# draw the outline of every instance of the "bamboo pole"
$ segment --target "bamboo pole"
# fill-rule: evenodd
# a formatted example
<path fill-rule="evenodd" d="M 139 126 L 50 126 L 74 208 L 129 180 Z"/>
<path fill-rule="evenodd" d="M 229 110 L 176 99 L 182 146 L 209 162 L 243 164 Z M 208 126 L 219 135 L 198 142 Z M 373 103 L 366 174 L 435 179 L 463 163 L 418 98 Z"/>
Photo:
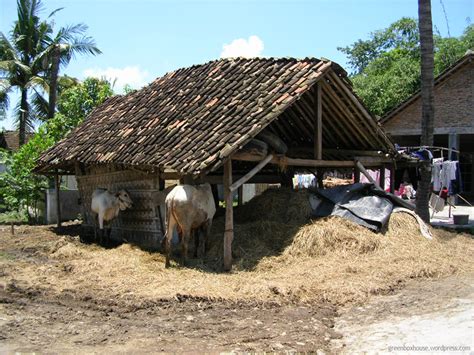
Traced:
<path fill-rule="evenodd" d="M 230 191 L 233 192 L 250 179 L 256 174 L 264 167 L 273 159 L 273 155 L 271 154 L 265 158 L 251 170 L 241 178 L 230 186 Z"/>
<path fill-rule="evenodd" d="M 322 91 L 320 82 L 316 86 L 316 107 L 315 112 L 316 110 L 314 137 L 314 158 L 317 160 L 322 160 L 322 100 L 321 91 Z"/>
<path fill-rule="evenodd" d="M 243 204 L 243 185 L 244 187 L 243 183 L 237 190 L 238 190 L 238 206 L 242 206 Z"/>
<path fill-rule="evenodd" d="M 56 171 L 55 178 L 55 184 L 56 200 L 56 204 L 57 224 L 57 228 L 61 228 L 61 217 L 60 198 L 60 181 L 58 171 Z"/>
<path fill-rule="evenodd" d="M 232 267 L 232 251 L 233 229 L 233 194 L 231 190 L 232 180 L 232 160 L 228 159 L 225 163 L 224 168 L 224 189 L 226 209 L 225 221 L 224 244 L 224 271 L 230 271 Z"/>

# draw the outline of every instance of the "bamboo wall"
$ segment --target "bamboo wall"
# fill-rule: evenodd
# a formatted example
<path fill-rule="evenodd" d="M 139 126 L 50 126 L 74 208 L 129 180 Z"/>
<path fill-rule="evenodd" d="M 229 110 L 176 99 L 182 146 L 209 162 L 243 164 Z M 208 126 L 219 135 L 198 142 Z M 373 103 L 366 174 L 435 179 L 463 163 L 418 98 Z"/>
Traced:
<path fill-rule="evenodd" d="M 133 202 L 133 207 L 124 211 L 120 211 L 119 216 L 111 222 L 112 231 L 111 238 L 117 241 L 122 241 L 122 240 L 148 248 L 155 249 L 159 247 L 163 234 L 158 212 L 159 208 L 155 206 L 154 197 L 158 191 L 158 178 L 152 175 L 130 170 L 115 170 L 110 167 L 89 167 L 85 175 L 77 176 L 77 181 L 81 199 L 81 212 L 83 216 L 83 221 L 84 233 L 90 235 L 94 233 L 93 229 L 95 223 L 91 208 L 92 193 L 97 188 L 105 188 L 111 191 L 115 192 L 121 189 L 127 190 Z M 165 216 L 162 216 L 164 225 L 164 220 Z"/>

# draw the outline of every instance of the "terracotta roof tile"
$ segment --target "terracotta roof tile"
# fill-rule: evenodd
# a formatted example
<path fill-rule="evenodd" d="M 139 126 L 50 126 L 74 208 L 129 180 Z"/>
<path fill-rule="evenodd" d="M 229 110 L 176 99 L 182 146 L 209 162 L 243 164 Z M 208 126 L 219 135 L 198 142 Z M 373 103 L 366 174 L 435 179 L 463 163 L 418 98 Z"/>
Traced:
<path fill-rule="evenodd" d="M 184 174 L 197 174 L 215 169 L 223 160 L 258 133 L 277 117 L 293 102 L 306 92 L 329 70 L 336 71 L 338 75 L 346 75 L 338 65 L 329 61 L 310 58 L 300 60 L 291 58 L 278 59 L 270 58 L 260 58 L 248 59 L 238 58 L 219 60 L 178 70 L 163 76 L 141 90 L 124 96 L 113 97 L 99 107 L 75 130 L 66 138 L 43 154 L 38 161 L 38 169 L 72 166 L 74 162 L 93 164 L 98 162 L 131 165 L 144 165 L 157 168 L 167 167 Z"/>

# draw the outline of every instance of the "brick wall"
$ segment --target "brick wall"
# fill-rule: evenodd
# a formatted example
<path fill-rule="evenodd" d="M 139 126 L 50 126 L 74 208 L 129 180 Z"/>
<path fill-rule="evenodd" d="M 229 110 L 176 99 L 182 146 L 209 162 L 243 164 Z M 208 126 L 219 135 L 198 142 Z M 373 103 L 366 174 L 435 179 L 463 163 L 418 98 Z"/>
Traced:
<path fill-rule="evenodd" d="M 474 62 L 471 61 L 462 67 L 453 74 L 435 86 L 435 120 L 434 124 L 435 130 L 435 134 L 460 133 L 461 134 L 474 133 Z M 391 135 L 419 135 L 421 130 L 421 100 L 419 97 L 384 124 L 385 130 Z"/>

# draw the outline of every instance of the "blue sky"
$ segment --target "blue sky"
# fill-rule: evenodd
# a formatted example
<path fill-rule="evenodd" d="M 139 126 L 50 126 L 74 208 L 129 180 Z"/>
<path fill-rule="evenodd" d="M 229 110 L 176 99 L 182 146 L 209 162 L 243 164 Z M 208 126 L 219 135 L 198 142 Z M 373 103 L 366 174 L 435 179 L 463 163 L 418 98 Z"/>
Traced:
<path fill-rule="evenodd" d="M 84 23 L 89 26 L 88 34 L 94 37 L 103 54 L 95 57 L 79 57 L 62 72 L 81 79 L 89 75 L 117 78 L 116 91 L 120 93 L 125 82 L 137 89 L 169 71 L 219 58 L 223 55 L 254 55 L 282 57 L 325 57 L 339 63 L 349 71 L 345 56 L 336 49 L 367 37 L 370 32 L 386 27 L 403 16 L 417 17 L 417 0 L 261 0 L 209 1 L 193 0 L 182 1 L 144 0 L 42 0 L 45 6 L 44 17 L 56 8 L 65 7 L 55 15 L 56 29 L 67 24 Z M 459 36 L 467 25 L 473 20 L 473 0 L 443 0 L 446 11 L 451 36 Z M 0 0 L 0 31 L 7 33 L 16 17 L 16 0 Z M 433 23 L 443 36 L 447 36 L 447 26 L 440 0 L 432 0 Z M 7 129 L 12 128 L 12 121 L 8 119 L 0 123 Z"/>

